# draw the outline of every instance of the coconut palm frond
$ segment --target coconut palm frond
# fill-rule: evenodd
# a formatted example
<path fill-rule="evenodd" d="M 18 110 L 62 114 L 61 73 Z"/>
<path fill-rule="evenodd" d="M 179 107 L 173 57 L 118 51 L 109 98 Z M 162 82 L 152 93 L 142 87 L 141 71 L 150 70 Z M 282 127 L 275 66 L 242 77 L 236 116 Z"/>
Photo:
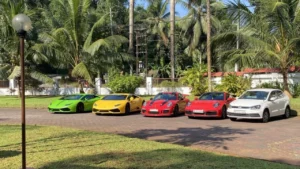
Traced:
<path fill-rule="evenodd" d="M 53 83 L 53 79 L 44 74 L 40 72 L 31 70 L 30 75 L 31 77 L 35 79 L 44 83 L 48 83 L 51 84 Z"/>
<path fill-rule="evenodd" d="M 80 63 L 74 67 L 73 71 L 72 72 L 72 76 L 77 77 L 81 77 L 88 81 L 91 84 L 93 84 L 93 82 L 90 74 L 86 66 L 82 61 L 81 63 Z"/>
<path fill-rule="evenodd" d="M 16 79 L 14 78 L 20 77 L 21 73 L 20 68 L 19 66 L 15 66 L 12 72 L 9 76 L 8 79 Z"/>

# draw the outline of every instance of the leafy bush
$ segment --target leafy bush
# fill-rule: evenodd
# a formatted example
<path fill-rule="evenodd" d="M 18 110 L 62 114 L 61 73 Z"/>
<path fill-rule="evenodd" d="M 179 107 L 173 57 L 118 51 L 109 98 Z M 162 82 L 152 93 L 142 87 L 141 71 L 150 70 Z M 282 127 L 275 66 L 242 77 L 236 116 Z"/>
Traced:
<path fill-rule="evenodd" d="M 216 90 L 221 91 L 227 92 L 239 96 L 245 91 L 249 89 L 250 89 L 251 85 L 251 78 L 245 78 L 241 76 L 238 76 L 234 73 L 227 75 L 222 80 L 221 84 L 217 85 L 216 86 Z"/>
<path fill-rule="evenodd" d="M 284 90 L 283 85 L 284 84 L 277 81 L 274 82 L 266 82 L 261 84 L 256 87 L 257 88 L 270 88 Z M 300 84 L 298 83 L 294 84 L 288 84 L 289 90 L 291 94 L 294 98 L 300 96 Z"/>
<path fill-rule="evenodd" d="M 119 75 L 115 75 L 115 77 L 109 81 L 107 85 L 113 92 L 118 93 L 126 92 L 130 93 L 134 93 L 136 88 L 139 87 L 143 80 L 141 77 L 126 75 L 123 76 Z"/>
<path fill-rule="evenodd" d="M 197 65 L 193 67 L 192 67 L 183 72 L 183 76 L 180 81 L 184 84 L 187 85 L 192 88 L 192 89 L 191 93 L 197 96 L 198 96 L 206 92 L 207 92 L 208 89 L 207 78 L 204 77 L 204 75 L 207 71 L 206 65 Z"/>
<path fill-rule="evenodd" d="M 165 80 L 163 81 L 159 84 L 159 87 L 178 87 L 182 86 L 180 82 L 171 81 Z"/>

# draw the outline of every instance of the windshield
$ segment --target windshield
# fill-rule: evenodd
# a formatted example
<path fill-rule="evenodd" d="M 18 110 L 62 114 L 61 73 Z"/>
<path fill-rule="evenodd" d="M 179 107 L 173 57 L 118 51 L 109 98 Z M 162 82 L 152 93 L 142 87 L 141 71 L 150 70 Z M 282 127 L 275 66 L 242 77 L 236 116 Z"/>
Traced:
<path fill-rule="evenodd" d="M 174 93 L 175 94 L 171 93 L 160 93 L 156 95 L 153 99 L 154 100 L 177 100 L 176 94 Z"/>
<path fill-rule="evenodd" d="M 127 97 L 127 95 L 108 95 L 104 97 L 103 96 L 102 100 L 125 100 Z"/>
<path fill-rule="evenodd" d="M 199 97 L 199 100 L 224 100 L 224 93 L 205 93 Z"/>
<path fill-rule="evenodd" d="M 80 97 L 81 99 L 82 95 L 70 95 L 68 96 L 63 97 L 59 100 L 80 100 Z"/>
<path fill-rule="evenodd" d="M 262 91 L 247 91 L 247 92 L 243 94 L 243 95 L 238 98 L 241 99 L 247 99 L 262 100 L 266 100 L 269 93 L 270 92 Z"/>

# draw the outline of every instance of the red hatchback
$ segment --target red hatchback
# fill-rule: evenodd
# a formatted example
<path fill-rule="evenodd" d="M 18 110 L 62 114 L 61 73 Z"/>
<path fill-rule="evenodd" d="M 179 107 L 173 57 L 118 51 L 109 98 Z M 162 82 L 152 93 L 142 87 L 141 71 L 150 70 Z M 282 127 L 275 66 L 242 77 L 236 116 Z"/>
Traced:
<path fill-rule="evenodd" d="M 205 93 L 198 98 L 197 99 L 196 97 L 194 101 L 188 103 L 185 109 L 185 115 L 189 117 L 189 118 L 200 117 L 213 117 L 226 118 L 227 116 L 227 108 L 230 102 L 234 100 L 236 100 L 235 99 L 225 92 L 207 92 L 209 93 Z"/>
<path fill-rule="evenodd" d="M 176 92 L 161 92 L 156 95 L 153 99 L 151 97 L 150 101 L 145 102 L 142 108 L 141 113 L 145 116 L 175 116 L 179 114 L 180 113 L 184 113 L 185 109 L 186 106 L 189 101 L 185 96 L 180 93 Z"/>

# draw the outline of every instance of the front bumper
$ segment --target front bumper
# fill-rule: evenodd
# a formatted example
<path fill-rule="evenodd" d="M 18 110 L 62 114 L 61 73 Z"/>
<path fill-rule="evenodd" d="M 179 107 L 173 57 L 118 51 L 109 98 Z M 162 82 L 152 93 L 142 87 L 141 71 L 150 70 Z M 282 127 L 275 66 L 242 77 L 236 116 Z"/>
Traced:
<path fill-rule="evenodd" d="M 141 114 L 143 114 L 145 116 L 153 117 L 157 117 L 172 116 L 173 114 L 173 109 L 151 109 L 153 110 L 149 109 L 143 109 L 141 110 Z"/>
<path fill-rule="evenodd" d="M 185 110 L 185 114 L 186 116 L 195 117 L 222 117 L 222 110 L 216 109 L 205 109 L 200 111 L 198 110 L 187 109 Z"/>
<path fill-rule="evenodd" d="M 251 109 L 242 109 L 228 108 L 227 112 L 227 116 L 230 118 L 234 118 L 247 119 L 261 119 L 262 117 L 262 110 L 258 109 L 253 110 Z"/>
<path fill-rule="evenodd" d="M 60 108 L 54 108 L 48 107 L 48 112 L 53 112 L 51 113 L 60 112 L 67 113 L 76 112 L 74 111 L 73 111 L 69 108 L 68 107 Z"/>
<path fill-rule="evenodd" d="M 125 114 L 125 112 L 120 110 L 121 109 L 116 108 L 110 109 L 105 109 L 93 108 L 92 111 L 92 113 L 100 115 L 103 114 Z"/>

